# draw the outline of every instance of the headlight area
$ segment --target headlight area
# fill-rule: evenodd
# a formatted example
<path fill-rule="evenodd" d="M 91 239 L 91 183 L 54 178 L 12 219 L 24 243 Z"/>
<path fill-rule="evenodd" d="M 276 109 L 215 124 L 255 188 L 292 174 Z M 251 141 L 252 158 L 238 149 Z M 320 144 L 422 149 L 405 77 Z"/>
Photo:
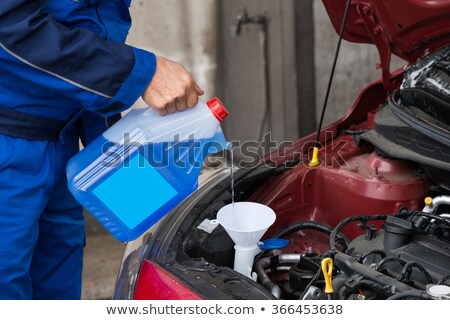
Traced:
<path fill-rule="evenodd" d="M 147 300 L 160 299 L 273 299 L 272 295 L 263 287 L 233 270 L 234 244 L 221 226 L 216 227 L 213 239 L 210 234 L 197 228 L 205 219 L 215 220 L 218 209 L 231 202 L 231 184 L 230 169 L 228 168 L 217 172 L 201 185 L 198 190 L 171 212 L 147 233 L 127 247 L 128 255 L 124 259 L 114 295 L 114 299 L 143 299 Z M 235 185 L 239 185 L 239 198 L 242 202 L 251 195 L 256 187 L 276 174 L 276 168 L 262 166 L 254 168 L 235 171 Z"/>

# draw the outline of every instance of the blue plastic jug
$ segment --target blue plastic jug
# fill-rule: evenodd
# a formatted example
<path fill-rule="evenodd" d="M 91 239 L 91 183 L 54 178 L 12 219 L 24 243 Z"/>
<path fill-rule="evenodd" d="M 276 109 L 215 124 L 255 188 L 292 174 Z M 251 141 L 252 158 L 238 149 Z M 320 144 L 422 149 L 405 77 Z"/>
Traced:
<path fill-rule="evenodd" d="M 119 241 L 126 242 L 136 239 L 188 196 L 197 189 L 198 177 L 206 155 L 216 153 L 227 148 L 228 144 L 219 125 L 229 113 L 218 98 L 205 103 L 201 102 L 194 108 L 162 117 L 150 108 L 132 110 L 128 114 L 70 160 L 67 166 L 69 189 L 77 200 Z"/>

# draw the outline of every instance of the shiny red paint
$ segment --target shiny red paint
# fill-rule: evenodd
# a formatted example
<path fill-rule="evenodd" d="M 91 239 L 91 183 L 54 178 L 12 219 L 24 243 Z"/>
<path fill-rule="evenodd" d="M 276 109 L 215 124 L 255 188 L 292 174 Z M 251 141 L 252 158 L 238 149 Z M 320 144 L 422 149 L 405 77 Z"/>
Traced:
<path fill-rule="evenodd" d="M 395 89 L 396 83 L 390 82 L 391 74 L 390 66 L 392 53 L 412 63 L 437 50 L 450 45 L 450 6 L 450 0 L 351 0 L 348 17 L 344 34 L 345 39 L 353 42 L 372 43 L 376 46 L 379 53 L 380 61 L 379 66 L 382 71 L 382 78 L 385 89 L 390 93 Z M 336 31 L 340 30 L 346 6 L 348 0 L 323 0 L 327 12 Z"/>
<path fill-rule="evenodd" d="M 363 43 L 374 43 L 374 36 L 382 33 L 388 41 L 391 52 L 409 62 L 414 62 L 418 59 L 436 50 L 450 45 L 450 10 L 450 0 L 352 0 L 344 38 L 349 41 Z M 323 0 L 324 5 L 336 31 L 339 32 L 347 0 Z M 363 15 L 372 15 L 375 25 L 370 29 L 364 20 Z"/>
<path fill-rule="evenodd" d="M 306 161 L 298 166 L 275 178 L 255 193 L 251 201 L 263 203 L 271 207 L 277 214 L 277 220 L 268 232 L 279 230 L 288 224 L 298 221 L 316 221 L 335 226 L 342 220 L 350 216 L 359 215 L 390 214 L 398 212 L 400 208 L 405 207 L 415 210 L 423 207 L 423 200 L 427 193 L 427 188 L 425 182 L 414 175 L 414 170 L 409 162 L 382 158 L 374 153 L 366 153 L 365 147 L 357 146 L 351 137 L 347 135 L 334 140 L 336 144 L 345 143 L 342 149 L 332 150 L 331 145 L 323 148 L 318 157 L 322 159 L 334 157 L 344 162 L 340 164 L 327 163 L 323 160 L 323 165 L 317 168 L 309 168 Z M 354 226 L 343 230 L 350 237 L 354 237 L 360 233 L 359 228 Z"/>
<path fill-rule="evenodd" d="M 201 298 L 190 290 L 173 275 L 169 273 L 155 264 L 151 263 L 150 261 L 144 260 L 141 266 L 141 270 L 137 281 L 134 299 L 137 300 L 200 300 Z"/>
<path fill-rule="evenodd" d="M 323 128 L 320 138 L 321 144 L 326 144 L 332 139 L 336 137 L 341 130 L 367 128 L 374 126 L 373 119 L 375 113 L 386 101 L 388 94 L 382 84 L 381 80 L 377 80 L 364 87 L 346 114 L 339 120 Z M 280 148 L 271 154 L 264 157 L 261 162 L 276 166 L 280 166 L 285 162 L 293 159 L 299 154 L 303 156 L 302 152 L 315 145 L 316 132 L 310 134 L 296 141 L 293 145 Z M 399 85 L 404 77 L 400 70 L 395 72 L 391 80 Z"/>

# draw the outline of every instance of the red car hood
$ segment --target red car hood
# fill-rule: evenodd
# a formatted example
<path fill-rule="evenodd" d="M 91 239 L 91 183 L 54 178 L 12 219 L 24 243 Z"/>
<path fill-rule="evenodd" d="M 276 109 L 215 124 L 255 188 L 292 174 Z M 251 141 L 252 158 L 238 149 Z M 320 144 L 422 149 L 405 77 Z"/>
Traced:
<path fill-rule="evenodd" d="M 389 82 L 390 75 L 389 68 L 391 53 L 396 55 L 411 63 L 415 62 L 425 56 L 437 50 L 450 45 L 450 0 L 352 0 L 344 35 L 344 39 L 352 42 L 371 43 L 376 45 L 380 54 L 381 64 L 383 71 L 383 81 L 388 92 L 394 88 Z M 347 0 L 322 0 L 333 25 L 338 33 L 340 29 Z"/>
<path fill-rule="evenodd" d="M 375 37 L 379 34 L 384 34 L 389 45 L 391 52 L 411 63 L 424 56 L 440 48 L 450 45 L 450 0 L 352 0 L 344 38 L 350 42 L 376 43 Z M 323 0 L 326 9 L 335 29 L 339 32 L 347 0 Z M 366 23 L 366 19 L 374 21 L 369 21 L 370 26 Z"/>

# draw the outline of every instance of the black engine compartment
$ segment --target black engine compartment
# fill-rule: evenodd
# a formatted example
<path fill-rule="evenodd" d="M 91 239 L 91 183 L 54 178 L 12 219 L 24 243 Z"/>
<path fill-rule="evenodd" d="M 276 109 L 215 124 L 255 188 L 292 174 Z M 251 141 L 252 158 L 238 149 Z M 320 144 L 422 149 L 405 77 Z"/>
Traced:
<path fill-rule="evenodd" d="M 368 228 L 365 234 L 353 240 L 346 250 L 347 258 L 341 254 L 336 259 L 336 265 L 345 271 L 340 276 L 334 279 L 338 299 L 359 299 L 363 298 L 382 299 L 390 298 L 393 291 L 404 291 L 415 290 L 426 291 L 429 285 L 450 285 L 450 243 L 448 237 L 450 229 L 450 220 L 446 218 L 438 221 L 420 216 L 421 213 L 406 212 L 407 217 L 389 216 L 383 225 L 383 229 L 377 232 L 372 228 Z M 378 281 L 377 273 L 387 276 L 393 280 L 388 286 L 386 282 Z M 361 268 L 357 273 L 354 269 L 355 264 L 367 267 L 371 269 Z M 348 268 L 349 260 L 353 260 L 353 267 Z M 374 278 L 370 282 L 366 278 Z"/>

